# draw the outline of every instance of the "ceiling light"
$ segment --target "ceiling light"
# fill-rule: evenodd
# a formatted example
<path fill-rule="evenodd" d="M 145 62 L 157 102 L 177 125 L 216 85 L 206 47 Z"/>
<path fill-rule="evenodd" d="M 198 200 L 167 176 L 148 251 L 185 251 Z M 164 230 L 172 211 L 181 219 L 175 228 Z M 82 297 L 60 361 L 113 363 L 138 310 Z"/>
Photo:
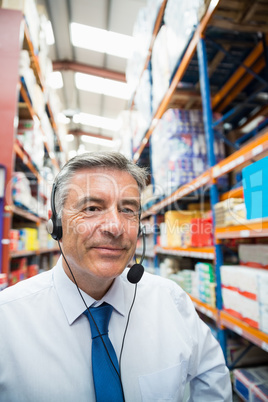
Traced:
<path fill-rule="evenodd" d="M 244 126 L 241 130 L 241 132 L 246 134 L 247 133 L 251 132 L 253 130 L 264 120 L 264 116 L 259 116 L 255 118 L 250 122 Z"/>
<path fill-rule="evenodd" d="M 49 86 L 54 89 L 59 89 L 63 87 L 63 82 L 62 75 L 60 71 L 55 71 L 51 73 L 50 73 L 48 81 L 49 82 Z"/>
<path fill-rule="evenodd" d="M 74 46 L 112 55 L 128 59 L 132 55 L 132 51 L 134 47 L 134 38 L 130 36 L 125 35 L 85 25 L 76 23 L 70 23 L 71 39 L 72 43 Z"/>
<path fill-rule="evenodd" d="M 75 123 L 79 123 L 85 125 L 94 126 L 92 127 L 102 128 L 107 130 L 116 131 L 119 129 L 120 123 L 118 119 L 113 119 L 95 115 L 84 113 L 78 113 L 80 114 L 75 114 L 73 117 L 73 122 Z"/>
<path fill-rule="evenodd" d="M 98 145 L 109 147 L 114 147 L 115 145 L 114 141 L 112 140 L 105 139 L 97 137 L 90 136 L 84 135 L 82 135 L 81 138 L 82 141 L 84 142 L 93 144 Z"/>
<path fill-rule="evenodd" d="M 45 33 L 47 45 L 53 45 L 55 42 L 55 40 L 53 31 L 51 21 L 48 21 L 46 25 Z"/>
<path fill-rule="evenodd" d="M 122 82 L 114 80 L 104 78 L 92 75 L 81 73 L 75 73 L 75 84 L 78 89 L 105 95 L 111 96 L 122 99 L 126 99 L 126 100 L 130 99 L 131 92 L 127 83 Z"/>

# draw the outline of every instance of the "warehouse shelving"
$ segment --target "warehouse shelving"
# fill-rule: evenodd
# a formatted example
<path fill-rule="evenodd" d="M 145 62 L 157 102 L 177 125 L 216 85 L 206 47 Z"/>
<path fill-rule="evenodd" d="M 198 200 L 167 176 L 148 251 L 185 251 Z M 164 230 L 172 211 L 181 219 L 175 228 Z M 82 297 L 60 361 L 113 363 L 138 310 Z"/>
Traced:
<path fill-rule="evenodd" d="M 29 226 L 38 227 L 46 221 L 43 215 L 39 216 L 36 212 L 29 210 L 22 205 L 14 205 L 12 199 L 12 176 L 15 169 L 15 162 L 30 177 L 38 193 L 38 198 L 47 203 L 48 198 L 44 191 L 50 187 L 33 161 L 31 155 L 27 153 L 15 135 L 18 118 L 28 119 L 41 122 L 40 118 L 34 108 L 24 79 L 19 77 L 19 66 L 20 52 L 23 47 L 30 53 L 31 67 L 43 93 L 45 89 L 45 85 L 38 59 L 38 54 L 32 44 L 27 23 L 20 11 L 0 9 L 0 36 L 1 40 L 0 53 L 1 60 L 0 71 L 0 84 L 1 88 L 0 99 L 0 117 L 1 121 L 0 150 L 0 158 L 7 170 L 6 181 L 5 202 L 3 224 L 3 236 L 2 241 L 3 251 L 0 271 L 8 275 L 10 271 L 10 264 L 13 259 L 23 257 L 40 259 L 41 256 L 52 255 L 58 252 L 58 248 L 44 248 L 34 251 L 9 251 L 9 233 L 14 220 Z M 47 115 L 53 130 L 55 148 L 63 152 L 54 116 L 49 101 L 44 100 Z M 56 157 L 56 152 L 49 147 L 45 132 L 40 124 L 46 159 L 47 157 L 57 173 L 60 165 Z"/>
<path fill-rule="evenodd" d="M 209 189 L 213 208 L 217 202 L 231 198 L 243 198 L 243 187 L 239 185 L 222 194 L 218 193 L 216 183 L 220 177 L 236 170 L 241 170 L 245 166 L 266 154 L 268 150 L 268 136 L 267 125 L 260 134 L 253 139 L 255 133 L 243 135 L 243 128 L 257 117 L 268 115 L 268 106 L 254 100 L 260 90 L 267 89 L 268 84 L 263 73 L 265 62 L 265 43 L 268 37 L 267 23 L 261 21 L 262 15 L 261 10 L 268 11 L 266 5 L 258 2 L 232 2 L 225 0 L 207 1 L 208 6 L 199 24 L 195 30 L 179 62 L 168 89 L 152 118 L 149 128 L 144 135 L 133 157 L 134 162 L 139 162 L 146 147 L 150 146 L 150 138 L 153 134 L 158 122 L 169 107 L 189 107 L 191 103 L 203 108 L 210 168 L 192 181 L 179 187 L 170 195 L 147 204 L 142 213 L 142 219 L 163 214 L 166 210 L 197 190 Z M 253 328 L 222 310 L 220 270 L 223 260 L 221 241 L 229 238 L 268 237 L 268 223 L 264 220 L 260 222 L 247 221 L 242 225 L 225 228 L 214 228 L 215 245 L 208 255 L 199 250 L 173 249 L 165 247 L 155 246 L 155 259 L 159 254 L 214 259 L 217 281 L 217 308 L 215 309 L 192 297 L 196 309 L 213 319 L 217 323 L 219 340 L 225 354 L 226 328 L 230 329 L 267 351 L 267 335 Z M 212 145 L 213 129 L 224 121 L 231 122 L 240 136 L 235 145 L 225 136 L 227 146 L 233 145 L 237 150 L 216 164 Z M 182 90 L 177 86 L 183 80 L 194 85 L 188 90 Z M 235 36 L 245 35 L 245 40 L 236 46 Z M 222 113 L 222 117 L 213 122 L 212 111 Z M 221 72 L 216 74 L 210 90 L 211 76 L 223 65 Z M 236 61 L 230 52 L 231 46 L 235 47 Z M 166 3 L 162 2 L 161 17 L 162 18 Z M 262 40 L 256 31 L 263 31 Z M 206 70 L 209 61 L 211 70 Z M 217 39 L 221 39 L 222 44 L 217 43 Z M 147 57 L 151 57 L 151 47 Z M 251 142 L 243 144 L 249 138 Z M 225 56 L 228 61 L 223 64 Z M 238 121 L 242 122 L 238 128 Z M 256 35 L 253 39 L 250 34 Z M 147 59 L 145 67 L 149 64 Z M 231 30 L 226 30 L 227 25 Z"/>
<path fill-rule="evenodd" d="M 230 329 L 235 332 L 239 335 L 245 338 L 265 351 L 268 352 L 268 334 L 262 332 L 257 329 L 252 327 L 246 323 L 231 315 L 224 311 L 220 311 L 220 324 L 224 327 Z"/>
<path fill-rule="evenodd" d="M 214 248 L 212 247 L 173 247 L 175 248 L 165 247 L 155 246 L 155 253 L 158 254 L 166 254 L 176 256 L 182 256 L 194 258 L 210 260 L 214 260 L 215 256 Z"/>
<path fill-rule="evenodd" d="M 12 252 L 10 252 L 10 257 L 11 259 L 14 258 L 30 256 L 34 256 L 44 254 L 56 252 L 59 252 L 59 248 L 57 247 L 53 247 L 55 248 L 43 248 L 36 250 L 31 251 L 23 250 L 16 251 Z"/>
<path fill-rule="evenodd" d="M 247 238 L 268 237 L 268 219 L 257 219 L 255 220 L 248 220 L 243 224 L 239 225 L 235 225 L 227 227 L 216 227 L 215 232 L 215 236 L 217 240 L 224 239 Z"/>

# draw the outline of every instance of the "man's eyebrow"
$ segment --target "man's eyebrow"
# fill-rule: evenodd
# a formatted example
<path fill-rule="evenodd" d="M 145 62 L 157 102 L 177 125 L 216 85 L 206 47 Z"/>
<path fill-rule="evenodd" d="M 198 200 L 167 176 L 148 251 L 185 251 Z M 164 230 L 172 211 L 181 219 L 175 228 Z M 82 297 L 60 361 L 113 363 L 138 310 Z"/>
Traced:
<path fill-rule="evenodd" d="M 132 199 L 126 198 L 124 199 L 122 199 L 120 203 L 122 205 L 130 205 L 138 209 L 140 208 L 140 202 L 138 200 L 131 198 Z"/>
<path fill-rule="evenodd" d="M 102 205 L 104 204 L 104 200 L 98 197 L 86 196 L 76 202 L 75 207 L 77 209 L 79 209 L 86 204 L 90 202 L 93 202 Z"/>

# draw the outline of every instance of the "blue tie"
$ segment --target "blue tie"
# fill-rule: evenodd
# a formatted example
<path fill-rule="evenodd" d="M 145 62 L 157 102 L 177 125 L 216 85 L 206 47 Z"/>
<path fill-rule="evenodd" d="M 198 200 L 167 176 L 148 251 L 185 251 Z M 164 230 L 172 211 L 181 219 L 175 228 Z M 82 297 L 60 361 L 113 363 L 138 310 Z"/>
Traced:
<path fill-rule="evenodd" d="M 124 400 L 121 383 L 119 376 L 119 366 L 115 351 L 111 342 L 108 336 L 108 327 L 110 318 L 112 313 L 113 307 L 107 303 L 103 303 L 101 306 L 94 308 L 89 308 L 90 311 L 97 325 L 98 330 L 92 318 L 87 310 L 83 313 L 87 316 L 90 324 L 92 336 L 92 366 L 96 400 L 98 402 L 120 402 Z M 107 350 L 106 352 L 103 342 L 105 343 Z M 112 359 L 113 365 L 111 362 Z"/>

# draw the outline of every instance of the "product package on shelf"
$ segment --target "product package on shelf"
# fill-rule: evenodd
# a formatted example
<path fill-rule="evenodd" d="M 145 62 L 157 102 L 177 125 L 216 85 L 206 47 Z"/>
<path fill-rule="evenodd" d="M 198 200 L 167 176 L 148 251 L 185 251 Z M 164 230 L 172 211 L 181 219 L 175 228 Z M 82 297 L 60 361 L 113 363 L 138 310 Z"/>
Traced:
<path fill-rule="evenodd" d="M 268 155 L 258 161 L 253 163 L 246 167 L 242 171 L 243 181 L 243 189 L 246 207 L 247 219 L 254 219 L 268 217 L 268 192 L 267 188 L 268 174 Z"/>
<path fill-rule="evenodd" d="M 222 227 L 234 225 L 244 224 L 246 221 L 246 211 L 245 206 L 244 199 L 240 198 L 228 198 L 228 199 L 220 202 L 215 205 L 215 219 L 217 227 Z"/>
<path fill-rule="evenodd" d="M 167 3 L 164 14 L 164 21 L 166 28 L 166 33 L 168 60 L 170 72 L 172 74 L 180 59 L 186 46 L 189 41 L 194 30 L 198 22 L 198 11 L 204 1 L 202 0 L 182 0 L 178 2 L 177 0 L 169 0 Z"/>
<path fill-rule="evenodd" d="M 195 265 L 195 271 L 197 272 L 198 284 L 198 297 L 201 301 L 210 305 L 213 307 L 216 307 L 215 284 L 215 278 L 214 269 L 213 265 L 209 263 L 199 262 Z"/>
<path fill-rule="evenodd" d="M 18 128 L 17 133 L 17 137 L 24 149 L 30 156 L 33 163 L 39 171 L 43 166 L 44 156 L 44 149 L 43 134 L 40 128 L 40 124 L 33 120 L 24 120 L 20 119 Z"/>
<path fill-rule="evenodd" d="M 155 186 L 163 195 L 168 196 L 179 187 L 188 183 L 208 169 L 208 164 L 204 128 L 203 119 L 201 110 L 191 110 L 169 109 L 164 114 L 158 123 L 151 138 L 152 152 L 152 167 Z M 214 149 L 217 163 L 225 157 L 225 149 L 222 140 L 216 138 L 214 142 Z M 219 188 L 225 189 L 227 185 L 227 179 L 224 175 L 219 182 Z"/>
<path fill-rule="evenodd" d="M 185 247 L 190 246 L 191 242 L 191 221 L 192 219 L 200 217 L 201 215 L 200 211 L 167 211 L 165 214 L 165 224 L 167 240 L 167 247 Z"/>
<path fill-rule="evenodd" d="M 141 114 L 144 121 L 144 127 L 149 128 L 152 117 L 151 100 L 151 82 L 150 73 L 147 68 L 142 74 L 135 98 L 135 107 Z M 145 130 L 139 135 L 135 135 L 133 138 L 133 150 L 136 150 L 140 144 L 143 134 L 144 136 Z"/>
<path fill-rule="evenodd" d="M 268 402 L 268 366 L 260 366 L 262 367 L 245 368 L 237 369 L 233 370 L 234 382 L 234 388 L 237 394 L 241 397 L 243 401 L 250 402 Z"/>
<path fill-rule="evenodd" d="M 224 309 L 231 314 L 244 321 L 251 326 L 261 330 L 266 333 L 268 333 L 268 271 L 263 269 L 254 268 L 250 268 L 246 266 L 225 266 L 225 265 L 220 268 L 221 272 L 222 294 Z"/>
<path fill-rule="evenodd" d="M 38 215 L 38 203 L 37 199 L 32 196 L 30 182 L 27 177 L 25 173 L 21 172 L 14 172 L 12 180 L 12 196 L 14 204 L 21 208 L 25 209 L 34 214 Z"/>
<path fill-rule="evenodd" d="M 195 271 L 191 270 L 183 269 L 185 270 L 180 271 L 175 274 L 170 274 L 169 278 L 176 282 L 180 287 L 188 293 L 192 295 L 197 297 L 198 293 L 197 292 L 197 274 Z"/>
<path fill-rule="evenodd" d="M 268 245 L 266 244 L 239 244 L 238 246 L 238 250 L 239 260 L 241 265 L 247 265 L 251 267 L 261 268 L 265 268 L 268 269 Z"/>
<path fill-rule="evenodd" d="M 155 40 L 154 45 L 152 51 L 151 61 L 152 65 L 152 109 L 153 113 L 155 113 L 169 86 L 171 73 L 169 66 L 168 59 L 167 46 L 166 27 L 164 24 L 160 29 L 160 30 Z"/>
<path fill-rule="evenodd" d="M 137 19 L 134 25 L 133 32 L 132 36 L 134 37 L 134 49 L 131 56 L 128 60 L 126 70 L 126 77 L 128 84 L 133 89 L 133 93 L 136 88 L 137 88 L 142 71 L 144 67 L 150 44 L 157 14 L 161 5 L 162 0 L 148 0 L 146 5 L 140 9 Z"/>
<path fill-rule="evenodd" d="M 191 221 L 191 236 L 190 245 L 193 247 L 206 247 L 213 246 L 213 234 L 212 215 L 212 211 L 205 213 L 203 217 L 201 218 L 193 218 Z"/>
<path fill-rule="evenodd" d="M 11 272 L 10 270 L 9 275 L 8 282 L 9 286 L 11 286 L 18 282 L 27 278 L 27 259 L 25 258 L 19 258 L 17 259 L 13 259 L 11 262 Z"/>
<path fill-rule="evenodd" d="M 8 281 L 8 285 L 11 286 L 17 283 L 18 282 L 31 277 L 38 274 L 39 270 L 38 264 L 28 261 L 27 258 L 20 258 L 16 259 L 12 259 L 11 264 L 11 269 L 9 275 Z"/>

